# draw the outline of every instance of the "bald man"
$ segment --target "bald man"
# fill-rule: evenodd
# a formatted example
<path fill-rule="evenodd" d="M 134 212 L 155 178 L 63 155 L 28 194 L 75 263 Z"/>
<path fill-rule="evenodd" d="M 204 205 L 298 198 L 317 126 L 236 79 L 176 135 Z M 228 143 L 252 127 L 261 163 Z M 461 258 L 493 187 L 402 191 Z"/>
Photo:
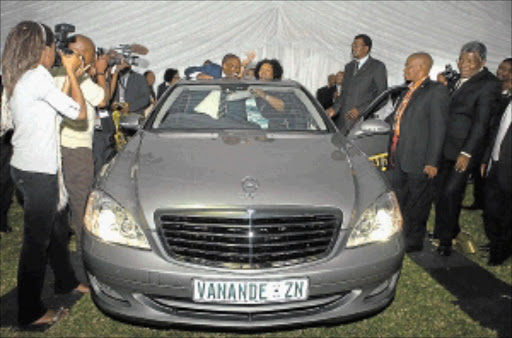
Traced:
<path fill-rule="evenodd" d="M 426 224 L 433 200 L 434 186 L 433 180 L 437 173 L 440 163 L 445 136 L 448 112 L 449 92 L 447 88 L 440 83 L 431 81 L 428 76 L 433 63 L 430 54 L 419 52 L 409 56 L 405 64 L 404 73 L 405 80 L 409 82 L 409 89 L 400 99 L 396 106 L 393 124 L 393 135 L 390 148 L 390 159 L 392 166 L 392 184 L 397 196 L 404 220 L 404 232 L 406 240 L 406 252 L 422 251 L 426 229 Z"/>
<path fill-rule="evenodd" d="M 80 123 L 65 119 L 61 126 L 61 146 L 62 166 L 64 182 L 69 196 L 69 208 L 71 215 L 71 225 L 76 237 L 77 251 L 81 253 L 80 242 L 83 226 L 83 219 L 87 200 L 94 181 L 94 165 L 92 149 L 93 137 L 96 114 L 96 107 L 104 107 L 108 99 L 106 80 L 106 70 L 108 66 L 108 55 L 104 55 L 100 58 L 96 58 L 95 46 L 91 39 L 82 35 L 76 35 L 70 39 L 75 42 L 69 43 L 69 48 L 82 59 L 82 66 L 80 70 L 79 82 L 84 96 L 87 110 L 87 119 Z M 58 69 L 55 79 L 58 86 L 64 84 L 65 78 Z M 78 270 L 78 278 L 85 276 Z M 60 217 L 63 222 L 67 217 Z M 91 79 L 95 76 L 96 82 Z"/>

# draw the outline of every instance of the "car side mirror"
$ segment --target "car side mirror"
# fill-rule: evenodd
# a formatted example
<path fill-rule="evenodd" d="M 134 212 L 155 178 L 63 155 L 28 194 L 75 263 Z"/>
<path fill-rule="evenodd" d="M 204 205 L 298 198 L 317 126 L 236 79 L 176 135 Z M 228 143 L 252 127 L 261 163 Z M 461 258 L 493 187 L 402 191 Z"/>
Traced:
<path fill-rule="evenodd" d="M 141 115 L 136 113 L 129 113 L 120 117 L 120 125 L 123 129 L 127 130 L 136 131 L 140 128 Z"/>
<path fill-rule="evenodd" d="M 362 132 L 366 135 L 379 135 L 386 134 L 390 133 L 391 129 L 390 125 L 386 122 L 382 120 L 378 119 L 370 119 L 363 122 L 360 127 Z"/>

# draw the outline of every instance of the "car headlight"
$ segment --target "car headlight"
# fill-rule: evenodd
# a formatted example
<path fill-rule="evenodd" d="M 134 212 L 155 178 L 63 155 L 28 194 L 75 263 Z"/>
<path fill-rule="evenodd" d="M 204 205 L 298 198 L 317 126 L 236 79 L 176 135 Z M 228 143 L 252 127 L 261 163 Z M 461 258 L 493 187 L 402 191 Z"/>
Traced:
<path fill-rule="evenodd" d="M 349 248 L 376 242 L 384 242 L 388 240 L 402 229 L 402 218 L 397 199 L 393 192 L 389 192 L 382 195 L 369 207 L 362 213 L 352 231 L 348 240 L 346 248 Z"/>
<path fill-rule="evenodd" d="M 86 229 L 92 234 L 105 242 L 118 244 L 145 249 L 150 249 L 147 239 L 140 227 L 130 213 L 122 207 L 113 199 L 105 193 L 95 190 L 90 195 L 86 210 L 84 221 Z"/>

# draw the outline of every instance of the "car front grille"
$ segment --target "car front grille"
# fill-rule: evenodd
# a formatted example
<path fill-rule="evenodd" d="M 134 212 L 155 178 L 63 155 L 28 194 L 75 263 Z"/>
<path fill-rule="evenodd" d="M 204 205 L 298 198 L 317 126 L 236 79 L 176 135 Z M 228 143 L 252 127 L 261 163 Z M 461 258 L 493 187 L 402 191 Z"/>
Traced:
<path fill-rule="evenodd" d="M 235 269 L 260 269 L 293 265 L 317 260 L 326 256 L 331 250 L 337 238 L 342 221 L 342 215 L 338 209 L 321 208 L 309 210 L 299 209 L 272 210 L 264 209 L 230 210 L 187 210 L 157 211 L 155 220 L 158 225 L 160 237 L 169 255 L 175 259 L 191 263 Z"/>

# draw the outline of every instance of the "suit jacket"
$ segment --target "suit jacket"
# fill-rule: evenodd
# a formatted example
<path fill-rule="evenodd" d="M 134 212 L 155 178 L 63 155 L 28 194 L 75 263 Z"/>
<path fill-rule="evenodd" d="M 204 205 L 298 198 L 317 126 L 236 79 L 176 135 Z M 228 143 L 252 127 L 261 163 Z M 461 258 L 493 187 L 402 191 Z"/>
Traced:
<path fill-rule="evenodd" d="M 512 189 L 512 127 L 510 124 L 500 146 L 499 159 L 498 163 L 490 164 L 493 165 L 497 165 L 497 171 L 498 181 L 501 187 L 510 193 Z M 500 109 L 496 115 L 490 128 L 489 137 L 490 142 L 486 148 L 482 159 L 482 163 L 488 164 L 490 160 L 500 126 L 501 119 L 508 105 L 512 102 L 509 96 L 500 107 Z"/>
<path fill-rule="evenodd" d="M 476 157 L 478 162 L 484 148 L 485 144 L 484 140 L 489 127 L 489 123 L 493 114 L 498 106 L 501 93 L 501 84 L 499 80 L 485 68 L 470 78 L 452 93 L 449 106 L 448 126 L 445 144 L 443 153 L 445 158 L 454 162 L 462 151 Z"/>
<path fill-rule="evenodd" d="M 169 86 L 165 83 L 167 82 L 162 82 L 162 83 L 158 85 L 157 90 L 157 98 L 158 100 Z"/>
<path fill-rule="evenodd" d="M 143 113 L 145 108 L 150 105 L 150 99 L 151 91 L 144 76 L 140 74 L 130 70 L 130 75 L 127 82 L 125 90 L 125 101 L 129 103 L 129 111 L 132 112 Z M 115 97 L 115 101 L 119 101 L 119 88 L 121 85 L 119 82 L 116 87 Z"/>
<path fill-rule="evenodd" d="M 446 123 L 448 115 L 449 91 L 445 86 L 439 83 L 426 79 L 423 83 L 413 94 L 402 116 L 400 127 L 400 137 L 396 152 L 401 170 L 407 173 L 422 173 L 425 165 L 429 165 L 439 168 L 446 131 Z M 401 106 L 398 102 L 396 107 Z"/>
<path fill-rule="evenodd" d="M 316 95 L 317 100 L 318 100 L 324 109 L 326 109 L 332 106 L 333 104 L 333 96 L 336 91 L 336 86 L 331 87 L 325 86 L 318 89 Z"/>
<path fill-rule="evenodd" d="M 343 91 L 334 104 L 335 120 L 339 128 L 348 125 L 344 114 L 353 108 L 357 108 L 361 114 L 371 102 L 381 93 L 387 89 L 387 71 L 384 63 L 370 56 L 354 76 L 354 70 L 358 62 L 354 60 L 346 64 L 344 71 L 344 78 L 342 84 Z"/>

